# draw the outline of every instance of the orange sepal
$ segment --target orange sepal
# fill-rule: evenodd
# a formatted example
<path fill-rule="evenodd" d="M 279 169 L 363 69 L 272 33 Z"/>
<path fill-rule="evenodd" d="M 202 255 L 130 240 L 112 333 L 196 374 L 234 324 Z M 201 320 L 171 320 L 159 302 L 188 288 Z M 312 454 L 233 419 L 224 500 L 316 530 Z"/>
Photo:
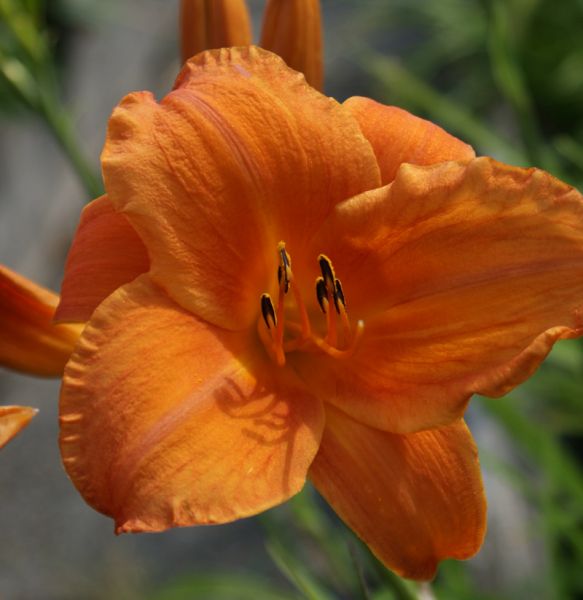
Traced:
<path fill-rule="evenodd" d="M 415 116 L 397 107 L 384 105 L 365 97 L 351 97 L 343 104 L 357 120 L 363 133 L 372 145 L 380 167 L 383 185 L 393 181 L 398 169 L 403 162 L 419 165 L 428 165 L 451 160 L 467 161 L 476 157 L 471 147 L 433 123 Z"/>
<path fill-rule="evenodd" d="M 276 244 L 284 239 L 297 264 L 308 243 L 338 202 L 379 185 L 380 177 L 374 153 L 353 118 L 339 104 L 310 88 L 299 74 L 289 69 L 278 56 L 258 48 L 252 47 L 205 52 L 188 61 L 177 80 L 175 89 L 158 104 L 150 93 L 135 93 L 124 98 L 112 115 L 102 159 L 104 177 L 109 197 L 116 208 L 125 214 L 142 239 L 151 257 L 151 277 L 186 309 L 217 325 L 234 329 L 250 327 L 257 317 L 260 294 L 272 287 L 277 269 Z"/>
<path fill-rule="evenodd" d="M 39 412 L 34 408 L 19 406 L 0 406 L 0 449 L 4 446 L 22 430 L 28 425 L 32 418 Z"/>
<path fill-rule="evenodd" d="M 308 83 L 316 89 L 321 90 L 323 86 L 322 35 L 320 0 L 269 0 L 265 10 L 260 46 L 281 56 L 290 67 L 304 74 Z"/>
<path fill-rule="evenodd" d="M 251 43 L 252 37 L 250 19 L 245 0 L 181 0 L 180 17 L 181 49 L 181 55 L 183 63 L 191 57 L 205 50 L 235 46 L 244 46 Z"/>
<path fill-rule="evenodd" d="M 470 432 L 462 420 L 446 427 L 407 435 L 390 434 L 362 425 L 336 409 L 327 409 L 327 420 L 320 450 L 310 469 L 310 477 L 316 487 L 338 514 L 370 548 L 385 565 L 403 577 L 427 581 L 434 576 L 439 561 L 447 558 L 466 559 L 474 555 L 481 547 L 486 527 L 486 507 L 476 447 Z"/>
<path fill-rule="evenodd" d="M 466 165 L 452 162 L 426 167 L 403 165 L 393 184 L 356 197 L 339 206 L 315 240 L 331 259 L 342 283 L 351 318 L 364 320 L 365 328 L 360 345 L 349 360 L 322 359 L 315 369 L 311 357 L 292 357 L 311 390 L 366 424 L 389 431 L 406 433 L 449 423 L 462 415 L 473 393 L 501 397 L 532 374 L 557 340 L 583 335 L 583 196 L 543 171 L 510 167 L 488 158 L 478 158 Z"/>
<path fill-rule="evenodd" d="M 45 376 L 60 376 L 83 327 L 77 325 L 54 325 L 53 319 L 59 296 L 27 279 L 4 266 L 0 264 L 0 365 L 31 374 Z"/>
<path fill-rule="evenodd" d="M 234 333 L 211 326 L 180 308 L 145 275 L 115 292 L 96 309 L 67 367 L 63 381 L 60 408 L 61 431 L 60 442 L 64 465 L 79 491 L 92 506 L 115 519 L 117 532 L 162 530 L 169 527 L 226 522 L 260 512 L 283 501 L 301 489 L 309 466 L 317 451 L 324 423 L 323 407 L 288 370 L 274 370 L 254 333 Z"/>
<path fill-rule="evenodd" d="M 61 322 L 86 322 L 96 307 L 115 290 L 122 285 L 131 281 L 149 269 L 149 261 L 146 249 L 142 242 L 125 217 L 115 211 L 107 196 L 103 196 L 88 204 L 82 211 L 81 218 L 67 258 L 60 302 L 55 315 L 55 320 Z"/>

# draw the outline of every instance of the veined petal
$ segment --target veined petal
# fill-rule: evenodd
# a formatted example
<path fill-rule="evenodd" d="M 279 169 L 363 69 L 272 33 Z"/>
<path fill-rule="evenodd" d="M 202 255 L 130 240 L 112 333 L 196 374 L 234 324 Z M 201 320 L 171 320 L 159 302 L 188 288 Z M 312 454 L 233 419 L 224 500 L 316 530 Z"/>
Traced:
<path fill-rule="evenodd" d="M 357 120 L 363 133 L 372 145 L 380 167 L 383 185 L 393 181 L 401 164 L 408 163 L 419 165 L 428 165 L 451 160 L 467 161 L 476 157 L 471 147 L 433 123 L 415 116 L 397 107 L 384 105 L 363 97 L 351 97 L 343 104 Z"/>
<path fill-rule="evenodd" d="M 250 19 L 245 0 L 181 0 L 180 19 L 182 62 L 205 50 L 225 47 L 250 45 L 252 39 Z"/>
<path fill-rule="evenodd" d="M 149 261 L 146 248 L 126 218 L 115 211 L 107 196 L 103 196 L 88 204 L 83 210 L 80 221 L 67 258 L 60 302 L 55 315 L 56 321 L 83 322 L 88 320 L 96 307 L 115 290 L 122 285 L 131 281 L 149 269 Z"/>
<path fill-rule="evenodd" d="M 539 170 L 509 167 L 484 157 L 467 164 L 445 163 L 431 167 L 403 166 L 393 184 L 355 198 L 339 206 L 317 238 L 341 278 L 352 319 L 364 319 L 365 331 L 360 345 L 349 360 L 322 360 L 318 367 L 300 355 L 294 357 L 296 365 L 311 389 L 364 423 L 390 431 L 405 433 L 445 424 L 461 416 L 472 393 L 501 397 L 532 374 L 557 340 L 583 335 L 583 197 L 575 190 Z"/>
<path fill-rule="evenodd" d="M 38 411 L 34 408 L 19 406 L 0 406 L 0 449 L 4 446 L 23 429 L 26 427 Z"/>
<path fill-rule="evenodd" d="M 322 403 L 308 393 L 288 370 L 274 371 L 254 336 L 218 329 L 183 310 L 144 275 L 115 292 L 96 309 L 66 369 L 61 396 L 61 447 L 64 465 L 79 491 L 92 506 L 115 519 L 117 531 L 157 531 L 175 526 L 220 523 L 251 515 L 278 504 L 300 490 L 319 444 L 324 422 Z"/>
<path fill-rule="evenodd" d="M 106 185 L 112 204 L 126 215 L 146 245 L 152 262 L 151 276 L 183 307 L 215 324 L 234 329 L 248 327 L 258 315 L 258 295 L 272 286 L 277 267 L 276 244 L 283 239 L 294 257 L 301 255 L 315 231 L 338 202 L 379 185 L 380 178 L 374 154 L 351 115 L 334 101 L 309 88 L 300 75 L 288 69 L 279 57 L 255 47 L 228 49 L 204 53 L 188 62 L 179 76 L 175 88 L 159 105 L 148 92 L 128 95 L 113 113 L 102 158 Z"/>
<path fill-rule="evenodd" d="M 54 325 L 53 319 L 59 296 L 43 287 L 38 285 L 0 264 L 0 365 L 31 374 L 45 376 L 60 376 L 78 338 L 81 332 L 82 327 L 78 325 Z"/>
<path fill-rule="evenodd" d="M 322 35 L 320 0 L 268 0 L 265 11 L 260 46 L 281 56 L 290 67 L 304 74 L 308 83 L 315 88 L 321 90 L 323 86 Z"/>
<path fill-rule="evenodd" d="M 362 539 L 385 565 L 404 577 L 426 581 L 434 576 L 438 562 L 446 558 L 467 559 L 478 551 L 482 543 L 486 526 L 486 506 L 476 448 L 470 432 L 462 420 L 442 428 L 406 435 L 400 435 L 379 431 L 356 422 L 341 412 L 331 408 L 327 413 L 327 421 L 320 450 L 310 469 L 310 479 L 338 514 Z"/>

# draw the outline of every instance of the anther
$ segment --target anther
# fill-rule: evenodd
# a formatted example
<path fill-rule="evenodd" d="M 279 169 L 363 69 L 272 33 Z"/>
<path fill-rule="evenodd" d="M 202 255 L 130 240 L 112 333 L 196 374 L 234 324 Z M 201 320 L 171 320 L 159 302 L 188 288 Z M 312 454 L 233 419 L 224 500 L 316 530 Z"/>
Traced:
<path fill-rule="evenodd" d="M 329 258 L 322 254 L 319 254 L 318 261 L 324 282 L 325 282 L 326 288 L 332 296 L 335 292 L 335 276 L 333 267 L 331 262 Z"/>
<path fill-rule="evenodd" d="M 291 260 L 285 248 L 285 242 L 279 242 L 278 247 L 278 251 L 280 259 L 280 263 L 278 267 L 278 284 L 282 287 L 283 285 L 283 290 L 286 295 L 289 290 L 290 284 L 292 277 L 291 264 Z"/>
<path fill-rule="evenodd" d="M 341 283 L 337 278 L 335 281 L 335 288 L 333 296 L 334 300 L 335 307 L 338 314 L 341 314 L 340 303 L 346 309 L 346 304 Z"/>
<path fill-rule="evenodd" d="M 261 310 L 264 321 L 268 329 L 271 329 L 271 326 L 276 327 L 277 325 L 277 319 L 275 309 L 271 298 L 269 294 L 265 293 L 261 295 Z"/>
<path fill-rule="evenodd" d="M 318 277 L 316 280 L 316 295 L 318 303 L 323 313 L 326 314 L 328 303 L 329 305 L 326 284 L 323 277 Z"/>

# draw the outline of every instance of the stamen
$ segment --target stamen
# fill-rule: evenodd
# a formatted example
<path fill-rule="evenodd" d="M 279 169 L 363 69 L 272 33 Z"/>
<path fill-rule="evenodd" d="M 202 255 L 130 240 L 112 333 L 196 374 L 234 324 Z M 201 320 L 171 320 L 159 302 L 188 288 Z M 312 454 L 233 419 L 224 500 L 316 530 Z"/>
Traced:
<path fill-rule="evenodd" d="M 261 295 L 261 313 L 267 329 L 260 328 L 260 336 L 276 363 L 280 366 L 285 365 L 287 352 L 298 350 L 311 352 L 319 350 L 334 358 L 345 358 L 351 355 L 359 343 L 364 330 L 364 323 L 359 320 L 353 335 L 346 308 L 346 302 L 342 285 L 336 277 L 332 263 L 328 257 L 322 254 L 317 258 L 322 275 L 316 279 L 316 297 L 321 310 L 326 315 L 327 327 L 326 336 L 322 338 L 312 332 L 308 314 L 299 290 L 294 282 L 290 256 L 286 249 L 285 244 L 282 240 L 277 247 L 279 262 L 277 273 L 278 281 L 278 296 L 276 306 L 268 293 Z M 294 297 L 300 322 L 285 322 L 285 298 L 291 287 Z M 340 318 L 342 328 L 339 341 L 338 321 Z M 329 309 L 333 301 L 335 310 Z M 290 336 L 291 331 L 296 335 Z"/>
<path fill-rule="evenodd" d="M 281 240 L 278 245 L 278 251 L 280 258 L 280 263 L 278 269 L 278 283 L 283 289 L 284 293 L 288 293 L 291 280 L 292 280 L 291 261 L 290 257 L 285 248 L 285 243 Z"/>
<path fill-rule="evenodd" d="M 327 333 L 325 339 L 326 342 L 332 346 L 337 346 L 338 342 L 337 329 L 337 314 L 335 310 L 328 310 L 326 314 L 327 318 Z"/>
<path fill-rule="evenodd" d="M 335 281 L 334 300 L 335 307 L 338 314 L 341 314 L 340 303 L 345 309 L 346 305 L 342 287 L 340 280 L 336 279 Z"/>
<path fill-rule="evenodd" d="M 277 319 L 273 302 L 269 294 L 265 293 L 261 297 L 261 310 L 264 321 L 268 329 L 271 329 L 271 326 L 276 327 L 277 325 Z"/>
<path fill-rule="evenodd" d="M 336 279 L 336 293 L 334 298 L 335 302 L 335 306 L 337 311 L 340 315 L 344 331 L 345 340 L 350 339 L 351 333 L 351 325 L 347 314 L 345 298 L 340 280 Z"/>
<path fill-rule="evenodd" d="M 318 260 L 323 279 L 325 283 L 327 289 L 330 294 L 333 295 L 335 290 L 335 276 L 333 267 L 332 263 L 328 257 L 323 254 L 319 254 Z"/>
<path fill-rule="evenodd" d="M 318 277 L 316 280 L 316 295 L 318 303 L 323 313 L 326 314 L 329 303 L 326 285 L 323 277 Z"/>
<path fill-rule="evenodd" d="M 323 254 L 319 254 L 318 260 L 326 293 L 326 297 L 329 304 L 332 298 L 335 305 L 337 304 L 336 293 L 335 275 L 332 263 L 328 257 Z M 336 312 L 329 310 L 326 312 L 327 318 L 327 334 L 324 341 L 332 346 L 337 346 Z M 336 305 L 336 309 L 338 312 L 338 308 Z"/>

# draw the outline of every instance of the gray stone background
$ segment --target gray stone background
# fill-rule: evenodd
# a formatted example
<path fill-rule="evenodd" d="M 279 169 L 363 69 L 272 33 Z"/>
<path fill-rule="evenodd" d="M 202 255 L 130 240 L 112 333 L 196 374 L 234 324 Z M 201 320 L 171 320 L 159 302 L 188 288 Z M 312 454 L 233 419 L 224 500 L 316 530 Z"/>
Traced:
<path fill-rule="evenodd" d="M 252 519 L 221 527 L 180 529 L 160 534 L 114 536 L 112 522 L 87 507 L 68 480 L 60 464 L 57 443 L 57 412 L 58 382 L 35 379 L 0 370 L 0 403 L 34 405 L 41 411 L 27 430 L 0 453 L 0 600 L 143 598 L 148 590 L 178 575 L 212 568 L 264 573 L 275 576 L 256 523 Z M 109 114 L 121 97 L 132 90 L 150 89 L 159 97 L 170 87 L 177 71 L 177 0 L 110 0 L 102 2 L 94 23 L 74 35 L 68 59 L 66 95 L 86 152 L 96 167 Z M 88 200 L 74 173 L 43 125 L 33 117 L 0 120 L 0 262 L 53 289 L 59 289 L 63 261 L 82 206 Z M 487 543 L 472 567 L 487 580 L 519 580 L 537 566 L 539 558 L 535 548 L 528 551 L 528 515 L 519 499 L 503 482 L 488 474 L 487 481 L 490 503 L 490 531 Z M 350 17 L 356 3 L 328 1 L 323 3 L 326 29 L 326 59 L 327 93 L 342 98 L 359 92 L 359 78 L 351 79 L 350 47 L 359 45 L 361 33 Z M 495 428 L 479 421 L 478 434 L 480 445 L 499 449 L 504 446 Z M 251 1 L 257 33 L 263 1 Z M 77 2 L 78 11 L 91 10 L 90 0 Z"/>

